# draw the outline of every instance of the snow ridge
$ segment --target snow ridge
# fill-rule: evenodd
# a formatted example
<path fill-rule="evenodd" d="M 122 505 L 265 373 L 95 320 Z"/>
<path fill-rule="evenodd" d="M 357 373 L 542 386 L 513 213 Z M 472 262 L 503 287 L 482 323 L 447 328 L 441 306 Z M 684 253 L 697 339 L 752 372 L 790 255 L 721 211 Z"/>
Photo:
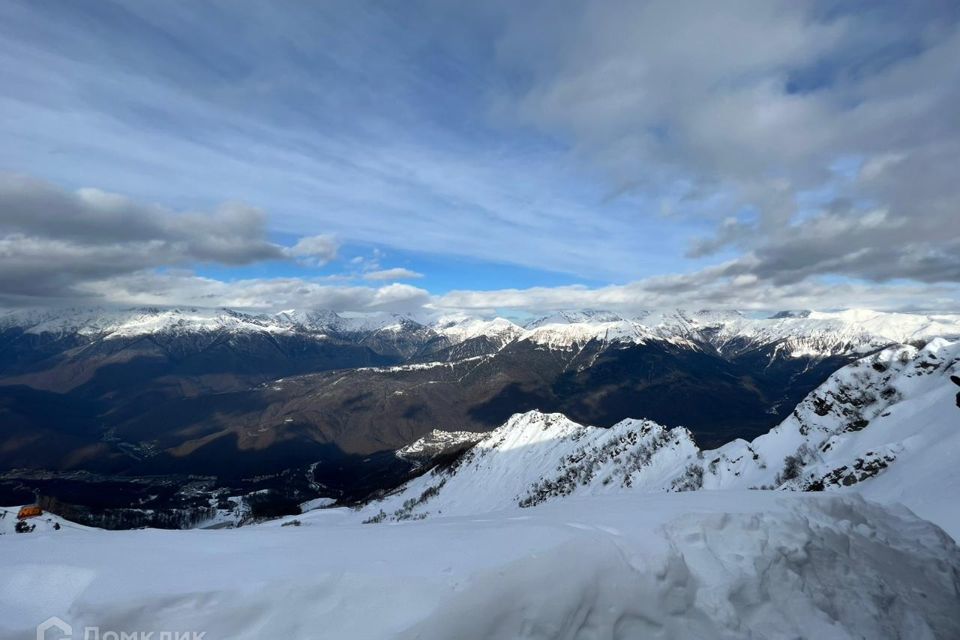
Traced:
<path fill-rule="evenodd" d="M 452 466 L 435 468 L 391 495 L 363 507 L 363 516 L 371 521 L 417 519 L 438 515 L 466 515 L 506 508 L 533 506 L 568 496 L 611 494 L 629 490 L 648 492 L 712 489 L 768 489 L 814 491 L 854 490 L 877 500 L 901 502 L 959 536 L 960 519 L 953 502 L 960 487 L 960 474 L 955 461 L 960 458 L 960 413 L 954 402 L 955 388 L 948 376 L 960 374 L 960 342 L 935 339 L 921 349 L 907 344 L 885 349 L 840 369 L 799 404 L 793 414 L 772 430 L 750 442 L 739 439 L 715 450 L 700 451 L 688 430 L 681 427 L 671 429 L 648 420 L 625 420 L 607 429 L 578 424 L 560 414 L 520 413 L 478 442 Z"/>
<path fill-rule="evenodd" d="M 449 431 L 434 429 L 425 436 L 396 451 L 395 455 L 399 458 L 410 462 L 417 466 L 440 456 L 452 454 L 470 447 L 482 439 L 485 434 L 467 431 Z"/>

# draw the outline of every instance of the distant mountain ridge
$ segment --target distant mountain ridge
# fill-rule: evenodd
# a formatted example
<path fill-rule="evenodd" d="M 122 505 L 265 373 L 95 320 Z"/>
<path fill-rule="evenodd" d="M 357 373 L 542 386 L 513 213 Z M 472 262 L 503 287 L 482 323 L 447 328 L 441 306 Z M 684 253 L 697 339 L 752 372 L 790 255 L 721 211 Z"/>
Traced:
<path fill-rule="evenodd" d="M 430 318 L 393 314 L 349 318 L 326 310 L 289 310 L 268 314 L 189 308 L 13 310 L 0 316 L 0 470 L 16 468 L 130 473 L 262 474 L 329 459 L 340 465 L 362 465 L 365 457 L 407 447 L 432 430 L 488 432 L 516 413 L 534 410 L 565 413 L 574 421 L 608 427 L 636 414 L 668 427 L 686 426 L 700 446 L 715 447 L 737 437 L 751 439 L 780 423 L 804 396 L 849 361 L 892 344 L 923 344 L 937 336 L 960 336 L 959 315 L 894 314 L 865 311 L 789 313 L 765 319 L 728 311 L 646 312 L 630 319 L 608 311 L 562 312 L 521 324 L 502 318 L 478 318 L 461 314 Z"/>
<path fill-rule="evenodd" d="M 417 348 L 441 338 L 450 346 L 477 338 L 495 339 L 501 345 L 520 339 L 555 347 L 573 347 L 592 339 L 615 341 L 680 340 L 712 345 L 719 350 L 735 348 L 738 340 L 760 343 L 786 341 L 791 353 L 831 355 L 938 337 L 960 336 L 960 314 L 923 314 L 879 312 L 857 309 L 835 312 L 780 312 L 765 318 L 752 318 L 740 312 L 675 310 L 666 312 L 646 312 L 631 318 L 608 311 L 557 312 L 520 325 L 501 317 L 489 319 L 462 315 L 426 319 L 400 314 L 376 314 L 363 317 L 345 317 L 329 310 L 291 310 L 270 314 L 220 309 L 142 307 L 125 309 L 90 308 L 15 310 L 0 314 L 0 331 L 19 330 L 26 334 L 64 336 L 73 334 L 91 339 L 115 339 L 146 335 L 221 332 L 307 335 L 316 338 L 352 336 L 358 342 L 376 343 L 377 337 L 407 335 Z M 401 349 L 399 355 L 410 358 L 409 349 Z"/>

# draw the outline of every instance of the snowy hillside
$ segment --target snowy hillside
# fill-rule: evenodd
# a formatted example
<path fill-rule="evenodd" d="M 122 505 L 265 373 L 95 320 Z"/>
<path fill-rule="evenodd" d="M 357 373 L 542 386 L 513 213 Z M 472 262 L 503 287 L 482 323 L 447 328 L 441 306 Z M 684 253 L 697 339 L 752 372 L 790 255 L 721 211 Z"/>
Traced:
<path fill-rule="evenodd" d="M 0 507 L 0 535 L 21 536 L 31 534 L 38 535 L 48 533 L 57 533 L 68 530 L 89 530 L 89 528 L 69 521 L 57 515 L 50 513 L 44 513 L 38 516 L 21 520 L 17 518 L 21 506 Z"/>
<path fill-rule="evenodd" d="M 42 536 L 0 537 L 0 637 L 33 637 L 35 624 L 55 614 L 78 630 L 93 625 L 107 631 L 198 632 L 209 638 L 435 639 L 574 638 L 710 640 L 797 638 L 960 638 L 960 610 L 956 588 L 960 550 L 942 531 L 902 510 L 884 508 L 853 496 L 755 492 L 624 495 L 568 500 L 531 509 L 385 526 L 362 526 L 343 510 L 323 510 L 273 523 L 220 531 L 64 531 Z"/>
<path fill-rule="evenodd" d="M 425 436 L 398 450 L 394 454 L 399 458 L 408 461 L 418 466 L 440 456 L 453 454 L 472 446 L 484 438 L 484 434 L 466 431 L 447 431 L 434 429 Z"/>
<path fill-rule="evenodd" d="M 738 440 L 705 455 L 704 485 L 708 488 L 735 488 L 762 486 L 807 490 L 835 490 L 850 487 L 873 499 L 902 502 L 922 516 L 931 519 L 960 538 L 960 513 L 954 503 L 960 488 L 960 411 L 955 403 L 956 386 L 949 381 L 950 375 L 960 374 L 960 343 L 936 339 L 921 349 L 909 346 L 889 348 L 841 369 L 804 400 L 787 420 L 769 433 L 748 444 Z"/>
<path fill-rule="evenodd" d="M 416 519 L 439 515 L 467 515 L 517 506 L 530 506 L 569 495 L 606 494 L 632 489 L 638 491 L 669 491 L 768 488 L 814 491 L 854 490 L 885 502 L 901 502 L 960 537 L 960 513 L 955 507 L 955 497 L 960 491 L 960 412 L 953 400 L 957 390 L 948 377 L 960 373 L 960 343 L 936 339 L 920 350 L 911 346 L 893 347 L 861 359 L 837 372 L 808 396 L 781 425 L 750 443 L 739 439 L 713 451 L 700 451 L 686 428 L 668 429 L 647 420 L 626 420 L 608 429 L 579 425 L 558 414 L 544 414 L 534 411 L 518 415 L 480 441 L 455 464 L 434 469 L 392 495 L 365 507 L 362 516 L 372 521 Z"/>
<path fill-rule="evenodd" d="M 544 414 L 534 411 L 515 416 L 506 424 L 488 435 L 450 467 L 440 467 L 413 481 L 401 491 L 367 506 L 362 512 L 373 520 L 387 519 L 396 520 L 415 519 L 433 515 L 468 515 L 517 506 L 530 506 L 546 501 L 548 491 L 553 498 L 575 494 L 618 493 L 636 483 L 651 488 L 670 487 L 677 464 L 696 455 L 696 448 L 688 432 L 681 429 L 668 430 L 650 421 L 625 420 L 609 430 L 577 424 L 558 414 Z"/>

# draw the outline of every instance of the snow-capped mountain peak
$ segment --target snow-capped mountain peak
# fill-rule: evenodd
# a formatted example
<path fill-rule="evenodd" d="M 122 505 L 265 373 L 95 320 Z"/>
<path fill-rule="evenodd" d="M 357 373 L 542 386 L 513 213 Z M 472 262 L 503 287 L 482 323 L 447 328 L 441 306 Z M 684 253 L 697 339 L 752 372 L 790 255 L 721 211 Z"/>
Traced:
<path fill-rule="evenodd" d="M 532 320 L 525 325 L 525 329 L 535 329 L 542 326 L 551 325 L 595 323 L 610 323 L 621 322 L 625 320 L 621 315 L 613 312 L 601 310 L 571 310 L 569 311 L 561 311 Z"/>
<path fill-rule="evenodd" d="M 955 534 L 960 533 L 960 516 L 953 501 L 960 490 L 960 414 L 953 399 L 956 389 L 949 377 L 960 373 L 960 341 L 933 340 L 921 349 L 907 344 L 891 347 L 846 365 L 811 393 L 783 423 L 751 442 L 736 440 L 715 450 L 700 451 L 688 430 L 680 427 L 670 429 L 649 420 L 627 419 L 607 429 L 581 425 L 561 415 L 532 411 L 516 415 L 474 445 L 456 464 L 437 468 L 416 479 L 391 496 L 365 506 L 363 513 L 369 520 L 422 518 L 435 515 L 470 514 L 513 507 L 528 507 L 567 496 L 615 493 L 630 490 L 647 492 L 706 489 L 855 490 L 869 497 L 901 502 Z"/>
<path fill-rule="evenodd" d="M 464 316 L 442 318 L 432 325 L 433 329 L 448 339 L 451 344 L 458 344 L 472 339 L 484 337 L 494 339 L 501 345 L 511 342 L 520 336 L 524 332 L 521 327 L 507 319 L 498 317 L 489 320 Z"/>

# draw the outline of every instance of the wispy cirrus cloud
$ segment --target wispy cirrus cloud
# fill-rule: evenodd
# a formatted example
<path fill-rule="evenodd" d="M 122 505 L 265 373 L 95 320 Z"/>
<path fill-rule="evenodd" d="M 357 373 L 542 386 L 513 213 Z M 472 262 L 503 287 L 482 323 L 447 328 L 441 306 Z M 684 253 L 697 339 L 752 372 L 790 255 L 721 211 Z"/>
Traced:
<path fill-rule="evenodd" d="M 147 290 L 177 270 L 170 298 L 244 301 L 237 283 L 267 291 L 271 278 L 232 278 L 217 285 L 179 271 L 197 263 L 236 266 L 271 262 L 319 266 L 335 261 L 342 243 L 448 258 L 463 285 L 441 296 L 401 289 L 397 304 L 495 308 L 650 305 L 675 299 L 696 306 L 823 306 L 849 297 L 878 306 L 960 306 L 955 288 L 960 279 L 960 186 L 953 167 L 960 154 L 960 66 L 960 7 L 945 3 L 748 1 L 718 4 L 707 2 L 561 2 L 369 5 L 146 4 L 8 3 L 0 7 L 0 166 L 52 181 L 0 211 L 1 290 L 8 299 L 49 300 L 91 295 L 137 300 L 146 293 L 110 284 L 139 282 Z M 563 274 L 570 286 L 490 291 L 469 264 L 505 264 Z M 384 287 L 354 287 L 341 298 L 327 280 L 276 277 L 278 298 L 293 299 L 298 280 L 317 302 L 366 308 Z M 406 261 L 404 268 L 369 264 L 340 276 L 373 283 L 416 278 L 429 290 L 431 272 Z M 584 281 L 619 283 L 608 286 L 575 286 Z M 288 247 L 269 240 L 292 237 Z"/>

